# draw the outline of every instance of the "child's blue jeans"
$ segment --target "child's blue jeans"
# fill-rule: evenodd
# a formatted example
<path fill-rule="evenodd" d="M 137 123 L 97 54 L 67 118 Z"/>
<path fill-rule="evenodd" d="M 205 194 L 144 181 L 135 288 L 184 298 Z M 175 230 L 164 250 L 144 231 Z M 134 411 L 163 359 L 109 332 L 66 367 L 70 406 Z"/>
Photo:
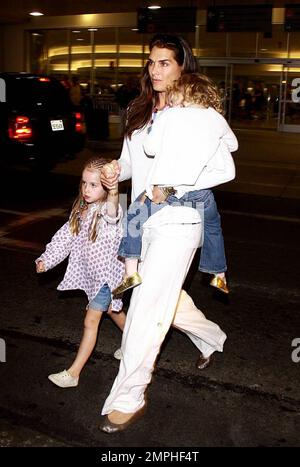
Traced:
<path fill-rule="evenodd" d="M 203 243 L 201 249 L 200 260 L 198 269 L 203 272 L 212 274 L 216 273 L 225 272 L 227 269 L 224 244 L 220 218 L 214 196 L 211 190 L 198 190 L 186 193 L 183 197 L 179 198 L 173 195 L 169 196 L 165 203 L 155 204 L 147 197 L 143 205 L 139 204 L 140 195 L 135 202 L 130 205 L 127 212 L 127 216 L 123 219 L 124 234 L 119 249 L 118 254 L 125 258 L 139 258 L 141 253 L 142 241 L 142 226 L 150 216 L 167 205 L 186 205 L 198 209 L 202 219 L 203 225 Z"/>

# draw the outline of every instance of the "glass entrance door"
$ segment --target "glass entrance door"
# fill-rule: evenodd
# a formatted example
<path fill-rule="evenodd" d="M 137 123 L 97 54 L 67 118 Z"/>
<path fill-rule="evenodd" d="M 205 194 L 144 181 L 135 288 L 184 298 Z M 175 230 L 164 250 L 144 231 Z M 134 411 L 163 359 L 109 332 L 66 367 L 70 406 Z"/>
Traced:
<path fill-rule="evenodd" d="M 213 65 L 209 62 L 204 60 L 199 60 L 198 62 L 199 72 L 205 74 L 210 78 L 217 84 L 221 94 L 223 97 L 223 103 L 225 112 L 225 116 L 228 121 L 231 113 L 230 109 L 231 103 L 231 91 L 232 87 L 231 83 L 232 79 L 232 65 L 227 63 L 222 64 L 218 62 L 218 65 Z"/>
<path fill-rule="evenodd" d="M 205 59 L 198 59 L 199 70 L 213 79 L 218 85 L 224 97 L 225 117 L 233 128 L 263 129 L 289 131 L 299 131 L 300 117 L 300 103 L 292 102 L 291 93 L 291 84 L 294 78 L 298 75 L 300 80 L 300 64 L 298 73 L 294 69 L 283 70 L 283 63 L 270 60 L 258 63 L 254 60 L 238 59 L 219 60 Z"/>
<path fill-rule="evenodd" d="M 269 63 L 255 63 L 254 60 L 242 61 L 237 60 L 233 61 L 213 63 L 212 59 L 204 61 L 199 60 L 199 66 L 200 72 L 206 74 L 216 82 L 219 87 L 224 98 L 225 116 L 233 128 L 244 128 L 277 129 L 278 125 L 280 86 L 282 65 L 278 65 Z"/>
<path fill-rule="evenodd" d="M 248 63 L 234 63 L 232 77 L 232 93 L 231 116 L 231 125 L 235 128 L 261 129 L 276 130 L 278 125 L 278 117 L 281 73 L 281 65 L 266 63 L 253 63 L 253 61 Z"/>

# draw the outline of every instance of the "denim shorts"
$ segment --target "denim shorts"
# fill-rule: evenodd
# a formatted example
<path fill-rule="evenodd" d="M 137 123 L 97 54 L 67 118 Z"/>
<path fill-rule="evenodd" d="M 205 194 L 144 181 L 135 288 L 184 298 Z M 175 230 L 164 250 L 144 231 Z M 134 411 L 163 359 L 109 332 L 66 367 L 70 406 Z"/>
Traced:
<path fill-rule="evenodd" d="M 98 311 L 107 312 L 110 304 L 111 302 L 111 292 L 109 286 L 105 283 L 101 288 L 97 294 L 89 304 L 88 307 L 89 309 L 93 309 Z"/>

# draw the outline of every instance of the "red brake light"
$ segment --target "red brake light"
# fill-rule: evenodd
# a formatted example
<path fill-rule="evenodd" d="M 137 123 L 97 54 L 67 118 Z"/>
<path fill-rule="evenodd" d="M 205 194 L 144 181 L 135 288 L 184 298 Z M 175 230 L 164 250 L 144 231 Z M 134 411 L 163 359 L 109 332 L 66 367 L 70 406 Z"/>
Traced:
<path fill-rule="evenodd" d="M 23 141 L 27 141 L 32 138 L 32 125 L 31 127 L 30 119 L 26 116 L 15 116 L 10 122 L 8 131 L 9 137 L 10 138 L 14 140 Z"/>
<path fill-rule="evenodd" d="M 76 132 L 81 133 L 85 133 L 86 129 L 85 125 L 84 118 L 83 114 L 80 112 L 75 112 L 74 115 L 76 120 L 75 124 L 75 128 Z"/>
<path fill-rule="evenodd" d="M 43 82 L 50 82 L 50 79 L 45 77 L 40 77 L 38 80 L 38 81 Z"/>
<path fill-rule="evenodd" d="M 29 122 L 29 118 L 27 117 L 21 116 L 17 116 L 15 119 L 16 123 L 20 124 L 24 123 L 25 124 Z"/>

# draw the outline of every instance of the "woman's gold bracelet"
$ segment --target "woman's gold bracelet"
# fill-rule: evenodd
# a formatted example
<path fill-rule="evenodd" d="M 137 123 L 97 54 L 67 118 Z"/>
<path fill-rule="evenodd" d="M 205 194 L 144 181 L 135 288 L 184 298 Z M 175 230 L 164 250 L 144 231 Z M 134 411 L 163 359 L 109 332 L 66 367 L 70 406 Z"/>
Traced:
<path fill-rule="evenodd" d="M 119 194 L 119 192 L 117 191 L 108 191 L 108 196 L 118 196 Z"/>

